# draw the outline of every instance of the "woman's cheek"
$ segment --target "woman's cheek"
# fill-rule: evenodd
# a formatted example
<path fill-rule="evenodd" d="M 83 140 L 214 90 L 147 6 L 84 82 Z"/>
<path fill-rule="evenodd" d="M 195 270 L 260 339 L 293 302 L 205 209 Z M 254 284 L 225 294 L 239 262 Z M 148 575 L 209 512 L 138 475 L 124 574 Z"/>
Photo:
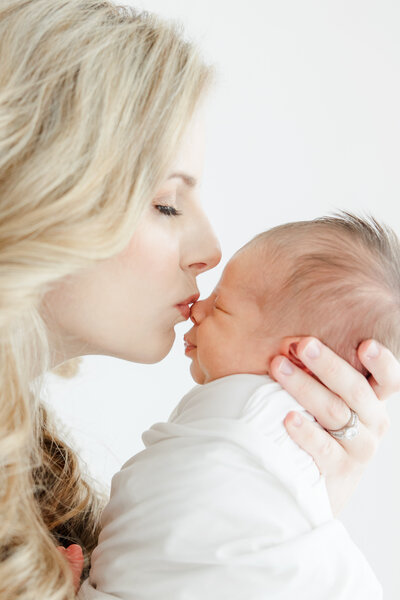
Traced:
<path fill-rule="evenodd" d="M 137 271 L 145 276 L 151 274 L 154 279 L 158 278 L 163 275 L 171 264 L 175 266 L 179 264 L 179 259 L 176 236 L 162 219 L 168 219 L 164 216 L 156 215 L 147 220 L 134 234 L 130 243 L 123 253 L 121 258 Z"/>

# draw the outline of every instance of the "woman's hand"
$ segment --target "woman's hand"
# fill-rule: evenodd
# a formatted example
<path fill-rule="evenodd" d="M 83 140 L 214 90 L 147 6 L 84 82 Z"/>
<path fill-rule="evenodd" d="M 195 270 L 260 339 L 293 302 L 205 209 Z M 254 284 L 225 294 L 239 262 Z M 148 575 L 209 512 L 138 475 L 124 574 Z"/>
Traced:
<path fill-rule="evenodd" d="M 57 548 L 65 557 L 69 562 L 73 574 L 73 578 L 75 589 L 76 594 L 80 586 L 80 580 L 83 568 L 84 563 L 84 559 L 81 547 L 76 544 L 72 544 L 67 549 L 62 546 L 58 546 Z"/>
<path fill-rule="evenodd" d="M 367 464 L 377 450 L 381 438 L 390 425 L 384 401 L 388 397 L 400 390 L 400 364 L 394 357 L 390 351 L 373 340 L 366 340 L 361 343 L 357 351 L 359 359 L 371 375 L 367 378 L 314 337 L 298 338 L 296 355 L 303 365 L 318 377 L 319 381 L 281 355 L 273 358 L 270 367 L 271 375 L 310 413 L 314 416 L 323 429 L 293 411 L 288 414 L 284 421 L 288 433 L 295 442 L 313 457 L 320 471 L 325 477 L 333 514 L 336 516 L 346 503 L 356 487 Z M 346 425 L 351 415 L 349 407 L 358 414 L 360 422 L 360 430 L 357 436 L 351 440 L 343 439 L 339 441 L 329 434 L 325 429 L 336 430 Z"/>

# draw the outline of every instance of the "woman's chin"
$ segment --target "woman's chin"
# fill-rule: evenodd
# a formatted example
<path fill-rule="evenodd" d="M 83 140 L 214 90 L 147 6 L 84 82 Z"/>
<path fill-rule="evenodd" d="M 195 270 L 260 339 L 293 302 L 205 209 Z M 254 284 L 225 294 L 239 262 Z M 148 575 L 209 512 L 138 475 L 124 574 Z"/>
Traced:
<path fill-rule="evenodd" d="M 125 355 L 119 357 L 130 361 L 145 364 L 152 364 L 160 362 L 168 355 L 172 348 L 175 338 L 175 331 L 172 329 L 168 336 L 157 339 L 153 336 L 153 344 L 149 344 L 143 343 L 142 348 L 139 348 L 137 353 L 134 353 L 130 356 Z"/>
<path fill-rule="evenodd" d="M 175 340 L 176 335 L 174 330 L 172 329 L 171 336 L 170 334 L 169 338 L 161 343 L 160 346 L 154 349 L 154 359 L 150 362 L 155 363 L 162 361 L 168 355 L 171 350 Z"/>

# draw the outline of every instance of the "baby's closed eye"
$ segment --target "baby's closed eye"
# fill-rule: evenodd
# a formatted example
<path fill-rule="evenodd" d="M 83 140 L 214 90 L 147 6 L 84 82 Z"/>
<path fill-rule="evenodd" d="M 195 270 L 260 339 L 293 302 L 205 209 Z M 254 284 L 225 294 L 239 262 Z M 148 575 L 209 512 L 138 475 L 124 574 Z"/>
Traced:
<path fill-rule="evenodd" d="M 215 305 L 214 304 L 214 308 L 226 314 L 230 314 L 229 313 L 220 307 Z"/>

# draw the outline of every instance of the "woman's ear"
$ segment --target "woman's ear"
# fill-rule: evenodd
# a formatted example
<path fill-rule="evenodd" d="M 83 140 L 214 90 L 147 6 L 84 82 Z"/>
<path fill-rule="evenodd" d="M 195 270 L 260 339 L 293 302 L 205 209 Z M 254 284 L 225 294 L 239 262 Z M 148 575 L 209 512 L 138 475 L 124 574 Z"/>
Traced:
<path fill-rule="evenodd" d="M 304 336 L 299 336 L 295 337 L 286 337 L 281 339 L 279 349 L 279 353 L 285 356 L 295 365 L 309 374 L 316 378 L 314 374 L 303 364 L 296 354 L 297 350 L 297 346 L 300 341 Z"/>

